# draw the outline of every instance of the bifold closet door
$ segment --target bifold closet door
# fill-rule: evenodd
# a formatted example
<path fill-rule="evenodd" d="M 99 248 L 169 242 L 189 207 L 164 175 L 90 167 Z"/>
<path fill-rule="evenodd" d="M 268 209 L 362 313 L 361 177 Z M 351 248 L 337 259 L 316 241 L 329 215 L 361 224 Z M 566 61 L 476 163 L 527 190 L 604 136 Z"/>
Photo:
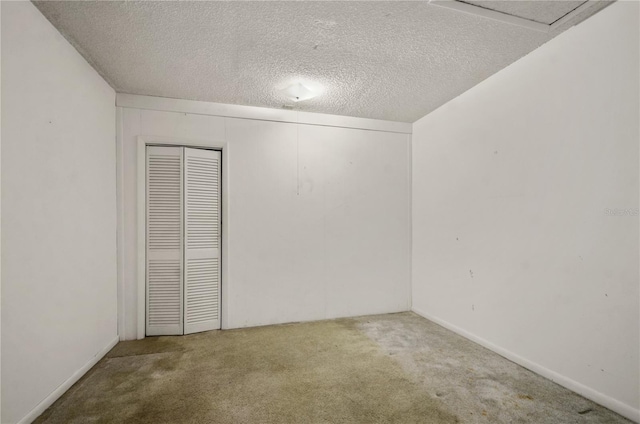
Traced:
<path fill-rule="evenodd" d="M 183 193 L 183 147 L 155 147 L 148 146 L 147 151 L 146 217 L 147 225 L 146 280 L 146 335 L 178 335 L 183 333 L 183 209 L 182 205 Z"/>
<path fill-rule="evenodd" d="M 184 259 L 185 268 L 184 277 L 184 334 L 220 328 L 220 187 L 221 152 L 215 151 L 185 148 L 184 153 L 185 174 L 184 193 L 185 234 Z"/>

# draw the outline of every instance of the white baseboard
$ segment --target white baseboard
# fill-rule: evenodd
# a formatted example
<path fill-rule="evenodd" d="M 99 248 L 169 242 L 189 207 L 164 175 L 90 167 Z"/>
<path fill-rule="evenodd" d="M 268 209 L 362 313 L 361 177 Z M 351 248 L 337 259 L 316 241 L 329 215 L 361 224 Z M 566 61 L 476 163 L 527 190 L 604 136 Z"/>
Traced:
<path fill-rule="evenodd" d="M 587 398 L 627 418 L 636 422 L 640 422 L 640 410 L 634 408 L 609 396 L 603 394 L 593 389 L 567 377 L 531 361 L 496 345 L 446 321 L 431 315 L 414 307 L 413 312 L 478 344 L 489 349 L 502 356 L 554 382 Z"/>
<path fill-rule="evenodd" d="M 119 341 L 119 337 L 117 336 L 112 340 L 100 351 L 83 366 L 74 373 L 64 382 L 59 386 L 42 401 L 32 410 L 17 423 L 20 424 L 30 424 L 58 399 L 92 367 L 110 351 Z"/>

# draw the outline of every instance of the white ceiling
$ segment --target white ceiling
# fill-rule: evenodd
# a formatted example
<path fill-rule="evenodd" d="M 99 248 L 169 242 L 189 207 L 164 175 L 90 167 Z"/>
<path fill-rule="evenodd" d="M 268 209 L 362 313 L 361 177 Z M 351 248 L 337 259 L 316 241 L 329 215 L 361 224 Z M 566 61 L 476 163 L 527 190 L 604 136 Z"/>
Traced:
<path fill-rule="evenodd" d="M 47 1 L 34 3 L 118 92 L 276 108 L 291 105 L 300 110 L 360 117 L 413 122 L 543 44 L 569 25 L 547 33 L 419 1 L 345 1 L 239 2 Z M 552 23 L 582 2 L 534 1 L 491 1 L 482 6 L 539 22 Z M 319 85 L 325 90 L 321 96 L 294 104 L 277 90 L 299 80 L 310 86 Z M 595 3 L 590 14 L 603 6 Z M 587 16 L 586 12 L 573 21 Z"/>

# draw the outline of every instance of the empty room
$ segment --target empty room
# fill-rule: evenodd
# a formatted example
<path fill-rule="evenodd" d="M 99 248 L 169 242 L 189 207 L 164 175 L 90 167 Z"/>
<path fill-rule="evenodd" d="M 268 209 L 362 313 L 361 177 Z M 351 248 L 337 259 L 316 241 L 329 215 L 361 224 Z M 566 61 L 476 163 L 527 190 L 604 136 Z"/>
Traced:
<path fill-rule="evenodd" d="M 623 0 L 211 1 L 1 1 L 1 206 L 0 422 L 4 424 L 165 423 L 275 424 L 428 423 L 630 424 L 640 422 L 640 2 Z"/>

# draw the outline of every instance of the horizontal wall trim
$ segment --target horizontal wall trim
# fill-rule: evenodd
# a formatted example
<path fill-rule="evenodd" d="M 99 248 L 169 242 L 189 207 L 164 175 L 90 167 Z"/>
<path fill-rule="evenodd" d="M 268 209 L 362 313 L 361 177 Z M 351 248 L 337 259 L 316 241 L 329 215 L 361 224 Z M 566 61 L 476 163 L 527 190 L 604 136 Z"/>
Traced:
<path fill-rule="evenodd" d="M 17 423 L 20 424 L 28 424 L 32 422 L 37 418 L 69 389 L 74 384 L 114 347 L 119 342 L 119 336 L 116 336 L 101 350 L 83 366 L 75 372 L 43 400 L 32 410 Z"/>
<path fill-rule="evenodd" d="M 640 422 L 640 410 L 634 408 L 611 397 L 597 391 L 576 381 L 520 356 L 510 351 L 500 347 L 459 327 L 425 312 L 417 308 L 412 308 L 413 312 L 486 348 L 556 383 L 589 399 L 623 416 L 636 422 Z"/>
<path fill-rule="evenodd" d="M 200 101 L 167 98 L 159 97 L 117 93 L 116 98 L 116 106 L 121 107 L 173 112 L 186 113 L 226 117 L 281 122 L 358 129 L 408 134 L 412 134 L 412 124 L 400 122 L 334 115 L 279 109 L 274 109 L 249 106 L 224 104 Z"/>

